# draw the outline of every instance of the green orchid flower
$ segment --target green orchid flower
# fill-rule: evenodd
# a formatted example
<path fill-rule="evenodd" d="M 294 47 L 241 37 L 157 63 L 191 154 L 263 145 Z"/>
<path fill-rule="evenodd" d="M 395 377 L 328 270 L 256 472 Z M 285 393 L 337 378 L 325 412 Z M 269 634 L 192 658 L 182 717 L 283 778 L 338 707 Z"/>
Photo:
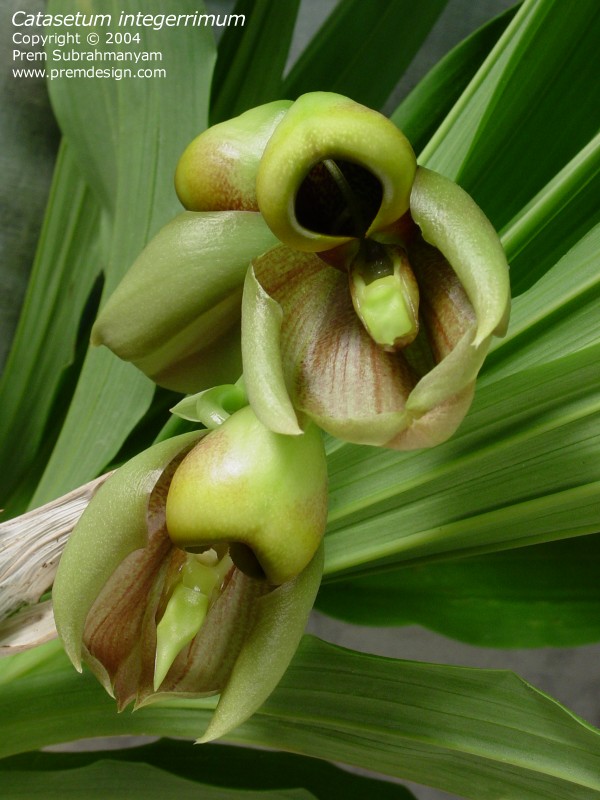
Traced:
<path fill-rule="evenodd" d="M 267 104 L 203 132 L 185 151 L 176 172 L 176 188 L 196 233 L 191 242 L 163 232 L 149 246 L 98 318 L 93 341 L 107 343 L 119 356 L 131 359 L 159 381 L 169 372 L 172 343 L 183 339 L 189 352 L 174 368 L 189 375 L 185 390 L 203 388 L 191 366 L 211 365 L 223 337 L 220 322 L 238 315 L 243 280 L 241 335 L 243 370 L 250 402 L 261 422 L 276 432 L 297 436 L 311 420 L 333 435 L 352 442 L 406 449 L 433 446 L 450 437 L 464 417 L 473 399 L 475 380 L 493 338 L 506 332 L 510 305 L 508 267 L 498 235 L 476 203 L 450 179 L 418 166 L 412 148 L 401 132 L 381 114 L 334 93 L 314 92 L 295 100 Z M 128 330 L 127 315 L 134 313 L 137 335 Z M 186 292 L 184 277 L 187 269 L 193 278 Z M 170 261 L 177 276 L 169 288 Z M 161 307 L 153 324 L 149 308 Z M 165 359 L 158 368 L 153 363 L 158 353 Z M 202 284 L 220 287 L 212 295 Z M 238 227 L 239 214 L 249 220 Z M 216 227 L 211 238 L 207 221 Z"/>
<path fill-rule="evenodd" d="M 127 463 L 105 482 L 81 517 L 62 556 L 52 594 L 57 629 L 72 662 L 80 671 L 84 661 L 122 709 L 134 700 L 137 708 L 174 694 L 193 697 L 220 693 L 219 702 L 203 741 L 219 737 L 248 718 L 274 689 L 298 646 L 319 585 L 323 565 L 322 540 L 327 512 L 327 474 L 321 434 L 315 426 L 298 438 L 274 433 L 260 423 L 248 405 L 230 414 L 221 408 L 222 423 L 212 430 L 188 434 L 159 443 Z"/>

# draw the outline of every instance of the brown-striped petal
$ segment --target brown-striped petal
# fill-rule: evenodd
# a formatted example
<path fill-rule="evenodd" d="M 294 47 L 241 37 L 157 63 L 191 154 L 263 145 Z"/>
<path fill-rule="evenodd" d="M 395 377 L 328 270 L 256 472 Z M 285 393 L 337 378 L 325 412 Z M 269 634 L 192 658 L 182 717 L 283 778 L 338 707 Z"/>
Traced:
<path fill-rule="evenodd" d="M 398 425 L 398 414 L 403 412 L 406 400 L 417 380 L 417 376 L 402 354 L 386 353 L 371 340 L 358 319 L 352 305 L 346 275 L 324 264 L 315 254 L 301 254 L 283 246 L 274 249 L 254 261 L 254 272 L 263 289 L 280 305 L 283 312 L 280 342 L 286 382 L 295 406 L 329 432 L 339 437 L 366 444 L 380 444 L 391 437 Z"/>

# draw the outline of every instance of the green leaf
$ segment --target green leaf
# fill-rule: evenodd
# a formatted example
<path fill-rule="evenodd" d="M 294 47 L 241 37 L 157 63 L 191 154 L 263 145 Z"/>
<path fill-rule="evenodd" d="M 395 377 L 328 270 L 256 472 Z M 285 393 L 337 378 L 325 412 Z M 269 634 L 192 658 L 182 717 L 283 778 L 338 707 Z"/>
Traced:
<path fill-rule="evenodd" d="M 148 51 L 160 51 L 168 68 L 165 79 L 115 81 L 101 78 L 60 79 L 52 81 L 49 87 L 58 121 L 83 173 L 110 214 L 110 246 L 104 266 L 105 296 L 109 294 L 140 251 L 148 238 L 173 214 L 178 206 L 171 183 L 176 161 L 190 139 L 206 124 L 209 80 L 214 59 L 214 45 L 207 29 L 194 30 L 194 37 L 182 36 L 178 27 L 159 30 L 144 28 L 144 44 Z M 148 410 L 154 391 L 153 384 L 131 367 L 122 364 L 106 352 L 90 352 L 83 366 L 81 376 L 61 432 L 32 503 L 40 504 L 98 474 L 116 454 L 131 430 Z M 96 0 L 85 10 L 111 12 L 114 26 L 121 11 L 144 11 L 144 4 L 134 0 L 124 5 L 115 1 L 98 5 Z M 73 11 L 69 0 L 54 0 L 48 8 L 53 14 Z M 196 3 L 186 0 L 180 11 L 196 11 Z M 199 77 L 193 83 L 188 77 L 195 72 Z"/>
<path fill-rule="evenodd" d="M 245 748 L 206 745 L 199 747 L 187 742 L 165 739 L 148 745 L 120 750 L 103 751 L 23 754 L 0 761 L 0 770 L 7 772 L 14 770 L 33 770 L 47 777 L 55 770 L 71 770 L 109 759 L 113 763 L 133 765 L 145 763 L 190 780 L 201 780 L 205 788 L 207 784 L 217 787 L 253 790 L 257 792 L 290 790 L 302 786 L 314 796 L 326 800 L 336 796 L 343 796 L 345 800 L 359 800 L 376 795 L 379 800 L 413 800 L 413 795 L 401 786 L 350 773 L 324 761 L 299 756 L 289 753 L 277 753 Z"/>
<path fill-rule="evenodd" d="M 368 3 L 361 0 L 342 0 L 299 58 L 284 82 L 283 95 L 291 99 L 310 91 L 330 91 L 349 96 L 361 103 L 374 108 L 381 107 L 428 34 L 448 0 L 422 0 L 417 4 L 408 0 L 382 0 L 376 3 Z"/>
<path fill-rule="evenodd" d="M 286 674 L 263 708 L 230 738 L 238 743 L 275 747 L 339 762 L 350 763 L 395 777 L 426 783 L 474 800 L 511 797 L 527 800 L 587 800 L 600 797 L 600 737 L 597 731 L 510 672 L 404 662 L 352 652 L 306 637 Z M 17 681 L 0 691 L 0 755 L 7 755 L 62 741 L 94 735 L 147 734 L 187 737 L 194 734 L 210 712 L 211 702 L 178 700 L 131 713 L 116 714 L 111 701 L 89 675 L 39 674 Z"/>
<path fill-rule="evenodd" d="M 596 0 L 582 0 L 575 5 L 562 3 L 558 0 L 526 0 L 473 80 L 422 153 L 422 163 L 458 181 L 483 208 L 496 227 L 502 227 L 569 161 L 597 134 L 600 123 L 600 107 L 588 101 L 600 93 L 600 72 L 597 68 L 597 44 L 600 33 L 600 14 Z"/>
<path fill-rule="evenodd" d="M 423 148 L 450 111 L 514 15 L 516 9 L 510 9 L 476 31 L 456 46 L 434 66 L 392 113 L 390 118 L 406 135 L 417 153 Z"/>
<path fill-rule="evenodd" d="M 598 641 L 600 637 L 600 534 L 480 556 L 402 568 L 372 576 L 323 586 L 317 598 L 317 607 L 324 612 L 357 624 L 386 626 L 391 625 L 419 624 L 450 637 L 481 646 L 496 647 L 571 647 Z"/>
<path fill-rule="evenodd" d="M 46 772 L 14 771 L 5 772 L 2 776 L 3 796 L 6 800 L 42 795 L 50 800 L 68 798 L 81 798 L 83 793 L 91 800 L 104 800 L 108 797 L 114 800 L 162 800 L 166 797 L 176 797 L 180 800 L 197 800 L 200 791 L 204 800 L 308 800 L 315 796 L 301 789 L 259 792 L 210 787 L 204 784 L 184 779 L 145 763 L 133 764 L 107 760 L 75 769 Z"/>
<path fill-rule="evenodd" d="M 15 337 L 0 383 L 0 406 L 2 410 L 2 435 L 0 439 L 0 463 L 12 465 L 3 478 L 0 506 L 10 513 L 21 513 L 42 473 L 35 460 L 45 439 L 52 430 L 52 412 L 65 371 L 74 360 L 81 314 L 100 269 L 101 243 L 97 231 L 100 220 L 98 204 L 81 178 L 70 148 L 63 143 L 58 158 L 44 226 L 41 235 L 24 305 Z M 23 498 L 11 503 L 11 495 L 18 490 Z"/>
<path fill-rule="evenodd" d="M 546 363 L 594 345 L 598 342 L 598 297 L 600 293 L 600 274 L 597 267 L 600 256 L 600 223 L 584 237 L 552 268 L 532 287 L 513 302 L 509 331 L 504 339 L 496 343 L 486 362 L 487 380 L 501 380 L 505 375 L 532 368 L 541 363 Z"/>
<path fill-rule="evenodd" d="M 211 124 L 233 117 L 253 107 L 282 97 L 282 77 L 290 46 L 300 0 L 288 0 L 284 3 L 274 0 L 238 0 L 233 13 L 246 15 L 246 23 L 242 26 L 230 24 L 224 33 L 220 44 L 213 85 L 213 97 L 211 109 Z"/>
<path fill-rule="evenodd" d="M 453 439 L 431 450 L 402 455 L 344 445 L 331 453 L 328 461 L 330 478 L 330 513 L 326 547 L 325 574 L 369 570 L 375 563 L 387 565 L 446 554 L 469 555 L 595 532 L 598 528 L 597 492 L 600 485 L 600 463 L 597 456 L 600 433 L 600 388 L 596 377 L 600 345 L 595 345 L 556 360 L 480 385 L 471 411 Z"/>
<path fill-rule="evenodd" d="M 600 192 L 600 133 L 560 171 L 510 222 L 502 232 L 502 240 L 511 264 L 511 283 L 514 296 L 531 287 L 551 268 L 554 263 L 571 249 L 578 252 L 578 244 L 600 221 L 600 208 L 596 200 Z"/>

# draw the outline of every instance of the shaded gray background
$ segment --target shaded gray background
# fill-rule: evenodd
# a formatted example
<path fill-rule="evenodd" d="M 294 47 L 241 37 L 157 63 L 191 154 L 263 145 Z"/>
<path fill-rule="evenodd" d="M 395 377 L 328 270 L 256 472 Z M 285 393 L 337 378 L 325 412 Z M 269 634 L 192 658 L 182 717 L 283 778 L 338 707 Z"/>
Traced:
<path fill-rule="evenodd" d="M 0 294 L 0 366 L 7 351 L 24 294 L 46 203 L 59 137 L 42 80 L 14 80 L 10 71 L 11 53 L 11 17 L 14 10 L 38 11 L 45 5 L 37 0 L 4 0 L 0 12 L 0 30 L 4 40 L 0 60 L 2 64 L 0 79 L 0 253 L 5 281 Z M 600 676 L 597 667 L 600 656 L 600 644 L 571 649 L 511 650 L 482 649 L 458 643 L 415 626 L 398 629 L 367 628 L 340 624 L 314 613 L 309 630 L 327 640 L 358 650 L 405 659 L 469 666 L 512 669 L 524 678 L 553 696 L 593 724 L 600 726 Z M 481 24 L 512 4 L 506 0 L 450 0 L 446 10 L 396 90 L 388 107 L 393 108 L 443 54 Z M 334 6 L 336 0 L 304 0 L 296 31 L 292 52 L 292 60 Z M 454 797 L 441 791 L 405 783 L 420 800 L 447 800 Z M 231 9 L 231 2 L 208 2 L 209 10 L 225 12 Z M 375 64 L 373 80 L 377 80 Z"/>

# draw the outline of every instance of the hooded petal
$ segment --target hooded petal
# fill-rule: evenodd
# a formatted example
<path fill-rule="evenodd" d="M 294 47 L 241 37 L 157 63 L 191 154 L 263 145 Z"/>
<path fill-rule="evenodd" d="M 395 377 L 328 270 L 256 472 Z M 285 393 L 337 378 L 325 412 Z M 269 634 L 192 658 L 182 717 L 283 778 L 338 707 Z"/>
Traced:
<path fill-rule="evenodd" d="M 262 575 L 274 586 L 293 580 L 307 565 L 317 550 L 325 530 L 327 515 L 327 468 L 321 432 L 312 425 L 301 436 L 287 436 L 276 433 L 260 422 L 249 405 L 233 414 L 188 454 L 175 473 L 167 499 L 167 524 L 172 541 L 183 548 L 229 546 L 231 558 L 243 570 L 257 576 Z"/>
<path fill-rule="evenodd" d="M 394 222 L 408 209 L 410 192 L 416 170 L 416 160 L 408 140 L 386 117 L 341 95 L 327 92 L 313 92 L 301 96 L 291 107 L 274 131 L 266 146 L 258 173 L 256 190 L 259 209 L 270 227 L 282 242 L 298 250 L 315 252 L 331 249 L 356 236 L 368 235 Z M 317 230 L 299 219 L 297 204 L 303 185 L 312 168 L 327 161 L 344 161 L 358 183 L 358 196 L 373 193 L 378 195 L 377 203 L 371 210 L 370 219 L 363 220 L 361 231 L 339 236 L 332 231 Z M 313 206 L 316 200 L 311 190 L 308 205 Z M 326 176 L 315 175 L 317 185 Z"/>

